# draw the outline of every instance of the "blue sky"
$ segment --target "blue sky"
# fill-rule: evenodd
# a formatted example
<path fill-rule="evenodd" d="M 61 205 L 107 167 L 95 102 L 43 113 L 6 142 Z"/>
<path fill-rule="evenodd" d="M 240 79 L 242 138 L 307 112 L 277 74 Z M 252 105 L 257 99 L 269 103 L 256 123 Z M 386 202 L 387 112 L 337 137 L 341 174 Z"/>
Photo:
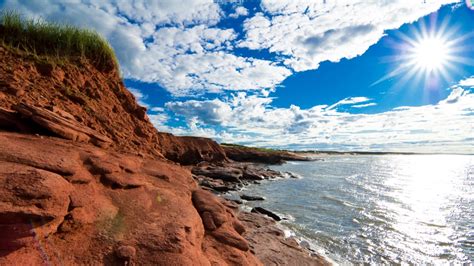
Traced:
<path fill-rule="evenodd" d="M 0 7 L 15 9 L 27 15 L 96 29 L 110 41 L 118 56 L 126 85 L 149 111 L 149 118 L 159 130 L 180 134 L 211 137 L 219 141 L 259 146 L 301 149 L 412 151 L 474 153 L 474 46 L 474 12 L 462 1 L 451 0 L 387 1 L 327 0 L 323 1 L 247 0 L 127 1 L 123 0 L 95 1 L 79 0 L 66 2 L 57 0 L 19 1 L 0 0 Z"/>

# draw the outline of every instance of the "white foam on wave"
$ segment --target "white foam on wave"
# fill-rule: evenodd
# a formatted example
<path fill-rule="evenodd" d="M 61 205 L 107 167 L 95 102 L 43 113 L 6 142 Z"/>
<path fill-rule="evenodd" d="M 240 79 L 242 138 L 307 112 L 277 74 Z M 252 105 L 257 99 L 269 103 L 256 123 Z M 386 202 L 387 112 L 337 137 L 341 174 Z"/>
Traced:
<path fill-rule="evenodd" d="M 291 238 L 295 239 L 300 246 L 308 251 L 308 252 L 322 256 L 322 257 L 332 265 L 339 265 L 336 261 L 329 257 L 327 251 L 316 243 L 315 241 L 302 236 L 298 234 L 287 226 L 281 223 L 277 223 L 277 228 L 278 228 L 284 232 L 284 237 L 287 238 Z"/>

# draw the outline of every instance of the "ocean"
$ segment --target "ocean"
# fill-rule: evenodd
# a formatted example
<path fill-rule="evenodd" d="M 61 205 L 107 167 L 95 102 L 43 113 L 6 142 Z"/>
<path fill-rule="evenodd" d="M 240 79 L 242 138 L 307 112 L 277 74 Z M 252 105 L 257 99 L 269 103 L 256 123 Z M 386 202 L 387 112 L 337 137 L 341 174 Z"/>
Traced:
<path fill-rule="evenodd" d="M 275 170 L 293 172 L 302 178 L 296 179 L 283 179 L 263 182 L 259 185 L 247 187 L 243 193 L 253 195 L 265 196 L 266 200 L 257 202 L 246 202 L 247 207 L 260 206 L 275 212 L 287 218 L 280 224 L 305 243 L 339 264 L 369 263 L 374 264 L 411 263 L 415 264 L 428 263 L 474 263 L 474 156 L 450 155 L 330 155 L 320 157 L 321 160 L 309 162 L 290 162 L 283 165 L 270 167 Z"/>

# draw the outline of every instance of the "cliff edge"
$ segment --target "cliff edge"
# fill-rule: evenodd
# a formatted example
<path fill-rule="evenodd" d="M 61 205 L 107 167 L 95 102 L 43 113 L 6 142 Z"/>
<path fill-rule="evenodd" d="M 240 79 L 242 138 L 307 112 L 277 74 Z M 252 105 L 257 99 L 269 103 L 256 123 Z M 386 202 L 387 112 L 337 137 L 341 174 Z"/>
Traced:
<path fill-rule="evenodd" d="M 137 104 L 131 93 L 126 90 L 116 70 L 102 71 L 84 59 L 56 63 L 43 61 L 27 53 L 0 45 L 0 229 L 2 237 L 0 241 L 0 264 L 121 264 L 125 263 L 169 265 L 205 265 L 224 264 L 259 265 L 260 261 L 251 253 L 248 242 L 241 235 L 246 230 L 230 208 L 220 199 L 198 187 L 189 171 L 174 162 L 188 164 L 203 161 L 221 161 L 226 159 L 221 147 L 212 140 L 192 137 L 181 138 L 169 134 L 157 132 L 147 117 L 145 109 Z"/>
<path fill-rule="evenodd" d="M 238 206 L 199 187 L 190 169 L 180 165 L 217 164 L 224 168 L 229 161 L 222 147 L 211 139 L 192 137 L 178 137 L 168 133 L 158 132 L 149 121 L 145 109 L 137 104 L 133 96 L 124 86 L 116 64 L 107 56 L 110 47 L 93 33 L 55 25 L 39 24 L 45 34 L 51 26 L 54 32 L 62 31 L 66 41 L 86 36 L 78 49 L 89 47 L 88 51 L 66 50 L 78 44 L 63 42 L 54 36 L 48 39 L 41 37 L 42 49 L 34 49 L 34 41 L 28 39 L 28 31 L 35 31 L 34 27 L 24 28 L 15 15 L 2 16 L 0 28 L 0 265 L 242 265 L 289 264 L 296 260 L 301 266 L 325 263 L 322 258 L 313 258 L 294 241 L 285 240 L 282 232 L 269 219 L 240 211 Z M 91 38 L 99 39 L 99 50 L 96 43 L 88 42 Z M 49 45 L 63 46 L 51 51 Z"/>

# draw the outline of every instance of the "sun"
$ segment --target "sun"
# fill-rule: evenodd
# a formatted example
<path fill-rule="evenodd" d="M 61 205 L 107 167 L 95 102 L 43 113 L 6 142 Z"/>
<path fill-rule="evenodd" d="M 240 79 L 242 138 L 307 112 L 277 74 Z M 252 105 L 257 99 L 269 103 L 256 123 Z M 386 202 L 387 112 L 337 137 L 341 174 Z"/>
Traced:
<path fill-rule="evenodd" d="M 424 71 L 428 73 L 437 72 L 442 70 L 446 67 L 449 62 L 450 58 L 450 47 L 446 41 L 442 38 L 438 37 L 428 37 L 421 39 L 414 43 L 410 53 L 411 53 L 412 64 L 420 70 Z"/>
<path fill-rule="evenodd" d="M 458 29 L 449 23 L 449 17 L 439 24 L 435 21 L 427 25 L 425 20 L 421 21 L 419 27 L 411 27 L 409 31 L 397 34 L 393 40 L 391 46 L 395 54 L 386 57 L 386 61 L 392 64 L 393 69 L 372 84 L 375 85 L 387 80 L 398 77 L 397 84 L 400 87 L 409 82 L 424 82 L 426 88 L 430 87 L 442 80 L 450 82 L 452 74 L 461 72 L 464 65 L 472 65 L 471 59 L 461 55 L 466 48 L 464 44 L 470 35 L 459 34 Z"/>

